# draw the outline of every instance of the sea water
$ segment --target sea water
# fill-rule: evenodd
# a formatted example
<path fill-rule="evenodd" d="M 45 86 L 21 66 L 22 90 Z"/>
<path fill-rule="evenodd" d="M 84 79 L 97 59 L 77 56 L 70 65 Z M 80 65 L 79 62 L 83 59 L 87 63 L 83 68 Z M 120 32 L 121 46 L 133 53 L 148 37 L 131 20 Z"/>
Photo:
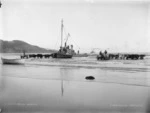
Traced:
<path fill-rule="evenodd" d="M 26 59 L 25 65 L 4 65 L 0 62 L 0 108 L 1 112 L 11 113 L 22 112 L 26 113 L 30 112 L 61 113 L 125 113 L 150 113 L 150 59 L 138 60 L 121 60 L 99 61 L 96 60 L 96 57 L 86 57 L 84 58 L 60 59 Z M 0 56 L 7 57 L 19 57 L 18 54 L 6 54 Z M 88 76 L 94 76 L 96 80 L 86 80 L 85 77 Z"/>

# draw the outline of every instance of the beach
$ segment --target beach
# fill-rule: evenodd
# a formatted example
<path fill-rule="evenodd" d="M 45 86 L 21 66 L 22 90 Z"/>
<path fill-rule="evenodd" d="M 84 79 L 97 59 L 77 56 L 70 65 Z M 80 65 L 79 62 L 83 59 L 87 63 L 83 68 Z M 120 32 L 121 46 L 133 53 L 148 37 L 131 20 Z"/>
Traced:
<path fill-rule="evenodd" d="M 150 113 L 150 0 L 1 0 L 0 3 L 0 82 L 0 113 Z"/>
<path fill-rule="evenodd" d="M 11 113 L 21 112 L 26 113 L 33 112 L 38 113 L 42 112 L 49 113 L 149 113 L 150 111 L 150 59 L 138 60 L 119 60 L 101 61 L 97 61 L 95 57 L 86 57 L 84 58 L 62 59 L 26 59 L 25 65 L 6 65 L 0 64 L 0 108 L 2 112 Z M 85 77 L 88 76 L 94 76 L 96 80 L 86 80 Z"/>

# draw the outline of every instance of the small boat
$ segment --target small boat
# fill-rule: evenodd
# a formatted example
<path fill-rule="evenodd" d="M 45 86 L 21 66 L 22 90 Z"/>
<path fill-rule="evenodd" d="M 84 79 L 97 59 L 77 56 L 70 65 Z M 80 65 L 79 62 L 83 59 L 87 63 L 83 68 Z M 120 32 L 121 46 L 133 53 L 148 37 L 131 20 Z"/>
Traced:
<path fill-rule="evenodd" d="M 98 54 L 97 56 L 97 60 L 110 60 L 109 54 L 108 54 L 106 50 L 105 51 L 103 54 L 100 50 L 99 56 Z"/>
<path fill-rule="evenodd" d="M 68 45 L 67 47 L 67 42 L 65 42 L 65 46 L 63 48 L 63 30 L 64 26 L 63 23 L 63 19 L 61 22 L 61 45 L 59 51 L 55 53 L 52 53 L 52 58 L 72 58 L 73 54 L 72 55 L 73 50 L 73 46 L 72 44 L 70 49 Z"/>
<path fill-rule="evenodd" d="M 97 55 L 97 60 L 110 60 L 109 56 Z"/>
<path fill-rule="evenodd" d="M 1 59 L 3 64 L 24 64 L 25 63 L 25 59 L 16 58 L 14 59 L 2 58 Z"/>

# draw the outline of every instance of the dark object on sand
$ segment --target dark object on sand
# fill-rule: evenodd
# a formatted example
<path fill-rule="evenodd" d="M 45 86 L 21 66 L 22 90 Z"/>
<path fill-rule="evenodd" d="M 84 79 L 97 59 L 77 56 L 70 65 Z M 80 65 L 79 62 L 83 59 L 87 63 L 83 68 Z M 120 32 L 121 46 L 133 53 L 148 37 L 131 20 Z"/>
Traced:
<path fill-rule="evenodd" d="M 90 80 L 94 80 L 96 78 L 92 76 L 86 76 L 85 79 Z"/>
<path fill-rule="evenodd" d="M 2 109 L 0 107 L 0 113 L 2 113 Z"/>

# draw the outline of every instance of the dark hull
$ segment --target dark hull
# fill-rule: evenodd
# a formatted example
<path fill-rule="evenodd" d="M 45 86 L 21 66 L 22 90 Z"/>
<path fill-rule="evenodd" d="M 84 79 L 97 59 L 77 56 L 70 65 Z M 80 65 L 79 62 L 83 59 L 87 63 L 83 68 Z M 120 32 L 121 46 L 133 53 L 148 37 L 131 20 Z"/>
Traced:
<path fill-rule="evenodd" d="M 88 57 L 88 55 L 86 54 L 77 54 L 73 55 L 73 57 Z"/>
<path fill-rule="evenodd" d="M 107 56 L 102 56 L 98 55 L 97 58 L 97 60 L 109 60 L 111 59 Z"/>
<path fill-rule="evenodd" d="M 72 58 L 72 55 L 68 54 L 57 53 L 53 53 L 52 56 L 54 58 Z"/>

